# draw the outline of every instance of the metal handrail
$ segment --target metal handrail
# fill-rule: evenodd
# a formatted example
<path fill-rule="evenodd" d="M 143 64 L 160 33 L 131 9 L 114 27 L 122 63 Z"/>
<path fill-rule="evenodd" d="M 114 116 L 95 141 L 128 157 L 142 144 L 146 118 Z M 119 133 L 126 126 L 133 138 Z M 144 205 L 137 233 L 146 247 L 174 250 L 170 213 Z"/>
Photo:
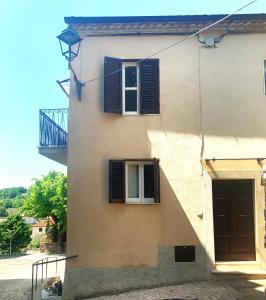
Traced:
<path fill-rule="evenodd" d="M 55 260 L 53 256 L 47 257 L 46 257 L 37 261 L 32 264 L 32 279 L 31 296 L 31 300 L 35 299 L 34 298 L 34 289 L 36 292 L 38 285 L 38 266 L 41 265 L 41 282 L 43 282 L 44 276 L 44 271 L 45 273 L 45 279 L 47 279 L 48 269 L 48 264 L 52 263 L 56 263 L 56 270 L 55 272 L 57 276 L 57 263 L 60 261 L 64 261 L 78 257 L 78 255 L 73 255 L 67 257 L 61 258 L 58 259 L 57 256 Z M 49 259 L 53 259 L 54 260 L 49 260 Z M 44 265 L 46 266 L 44 269 Z M 35 272 L 36 269 L 36 274 Z"/>
<path fill-rule="evenodd" d="M 40 109 L 40 139 L 39 143 L 40 147 L 66 147 L 68 142 L 67 126 L 68 120 L 68 108 L 64 108 L 60 109 Z"/>

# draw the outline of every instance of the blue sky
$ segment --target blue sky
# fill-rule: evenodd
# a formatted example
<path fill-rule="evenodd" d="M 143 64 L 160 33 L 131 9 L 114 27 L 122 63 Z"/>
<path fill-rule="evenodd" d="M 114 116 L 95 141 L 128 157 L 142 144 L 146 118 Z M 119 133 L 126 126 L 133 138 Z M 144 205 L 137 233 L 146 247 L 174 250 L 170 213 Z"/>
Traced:
<path fill-rule="evenodd" d="M 128 1 L 124 0 L 77 0 L 73 1 L 67 0 L 1 0 L 0 5 L 0 36 L 1 40 L 0 55 L 1 61 L 0 82 L 1 90 L 0 105 L 0 187 L 6 187 L 22 185 L 27 187 L 32 183 L 31 179 L 45 174 L 50 170 L 54 170 L 66 172 L 66 168 L 38 154 L 37 150 L 39 133 L 38 112 L 39 108 L 56 108 L 68 106 L 68 100 L 56 83 L 56 79 L 64 79 L 68 77 L 67 63 L 61 55 L 56 37 L 66 26 L 64 22 L 64 16 L 98 16 L 143 15 L 206 14 L 230 13 L 250 1 L 236 0 L 188 0 L 184 1 L 160 0 L 145 1 L 141 0 Z M 257 2 L 240 13 L 266 13 L 266 0 L 259 0 Z"/>

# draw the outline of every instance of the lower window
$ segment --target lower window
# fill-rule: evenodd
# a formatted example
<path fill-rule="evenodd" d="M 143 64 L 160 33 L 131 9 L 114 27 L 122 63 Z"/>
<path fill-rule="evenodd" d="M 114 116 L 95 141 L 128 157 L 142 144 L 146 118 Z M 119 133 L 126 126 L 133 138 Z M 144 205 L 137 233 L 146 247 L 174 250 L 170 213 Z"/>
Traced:
<path fill-rule="evenodd" d="M 159 159 L 146 159 L 142 160 L 129 159 L 125 160 L 109 160 L 109 203 L 135 203 L 139 204 L 148 203 L 160 203 L 160 191 L 159 168 Z"/>
<path fill-rule="evenodd" d="M 154 203 L 154 164 L 151 162 L 139 162 L 131 161 L 126 163 L 126 203 Z"/>

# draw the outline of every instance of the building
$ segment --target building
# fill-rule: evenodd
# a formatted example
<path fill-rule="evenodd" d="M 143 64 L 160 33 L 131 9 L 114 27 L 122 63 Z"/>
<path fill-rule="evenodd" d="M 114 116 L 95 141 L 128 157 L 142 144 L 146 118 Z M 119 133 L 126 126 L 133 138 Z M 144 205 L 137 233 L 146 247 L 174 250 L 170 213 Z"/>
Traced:
<path fill-rule="evenodd" d="M 37 222 L 36 218 L 33 217 L 23 216 L 23 219 L 26 224 L 31 225 L 37 223 Z"/>
<path fill-rule="evenodd" d="M 33 241 L 38 240 L 40 241 L 41 238 L 45 236 L 46 232 L 45 232 L 47 224 L 47 221 L 43 219 L 40 219 L 35 223 L 31 225 L 32 229 L 32 233 L 31 237 Z"/>
<path fill-rule="evenodd" d="M 265 88 L 266 28 L 266 15 L 262 14 L 235 15 L 192 37 L 187 37 L 223 17 L 223 15 L 138 17 L 66 17 L 65 22 L 83 38 L 78 57 L 72 63 L 70 99 L 68 132 L 54 123 L 45 112 L 41 112 L 41 136 L 40 153 L 68 165 L 68 222 L 67 255 L 79 255 L 74 259 L 68 261 L 65 276 L 64 299 L 77 299 L 96 294 L 210 278 L 212 273 L 221 271 L 225 262 L 233 261 L 232 267 L 249 265 L 258 270 L 266 268 L 265 231 L 265 192 L 261 180 L 266 154 L 266 133 L 265 126 L 266 104 Z M 51 132 L 50 139 L 45 137 L 46 131 Z M 162 52 L 157 51 L 175 44 Z M 77 90 L 79 81 L 84 84 Z M 57 110 L 58 114 L 67 112 Z"/>

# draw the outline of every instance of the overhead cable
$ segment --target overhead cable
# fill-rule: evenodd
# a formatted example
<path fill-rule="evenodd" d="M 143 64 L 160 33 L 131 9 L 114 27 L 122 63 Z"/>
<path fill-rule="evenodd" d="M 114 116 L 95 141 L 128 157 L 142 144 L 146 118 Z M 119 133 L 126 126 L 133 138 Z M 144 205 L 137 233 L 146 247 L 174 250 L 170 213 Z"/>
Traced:
<path fill-rule="evenodd" d="M 222 22 L 227 19 L 236 14 L 247 7 L 258 1 L 259 0 L 254 0 L 250 2 L 239 8 L 235 11 L 216 21 L 189 35 L 184 38 L 169 45 L 159 50 L 144 58 L 137 61 L 136 63 L 138 64 L 146 60 L 158 55 L 167 50 L 178 45 L 195 36 L 205 31 Z M 125 68 L 122 67 L 111 72 L 91 79 L 83 82 L 81 83 L 84 85 L 101 79 L 121 71 Z"/>

